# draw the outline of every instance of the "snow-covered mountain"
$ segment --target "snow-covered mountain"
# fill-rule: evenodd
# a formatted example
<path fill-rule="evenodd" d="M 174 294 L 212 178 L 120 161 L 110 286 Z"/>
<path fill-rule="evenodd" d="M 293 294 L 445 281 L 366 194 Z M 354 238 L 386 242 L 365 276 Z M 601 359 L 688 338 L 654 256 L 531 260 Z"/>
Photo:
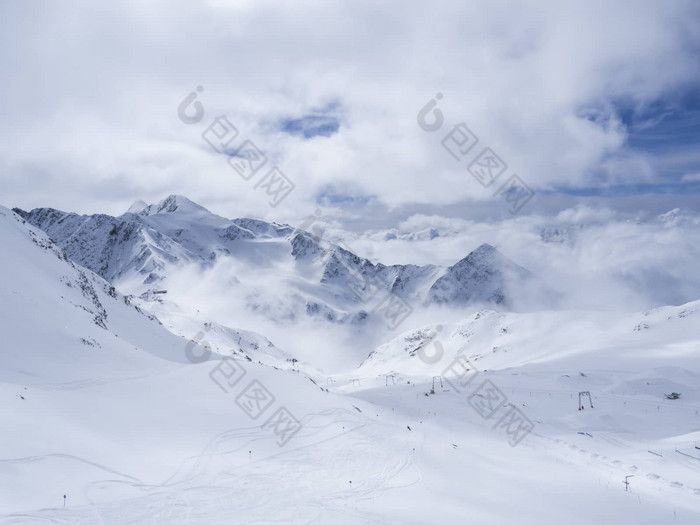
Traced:
<path fill-rule="evenodd" d="M 313 234 L 284 225 L 253 219 L 227 219 L 214 214 L 183 196 L 172 195 L 156 204 L 135 203 L 128 212 L 118 217 L 103 215 L 82 216 L 46 208 L 35 209 L 30 212 L 15 210 L 31 224 L 45 231 L 68 255 L 71 260 L 96 272 L 124 292 L 152 298 L 152 292 L 172 287 L 170 276 L 177 270 L 190 265 L 205 271 L 227 261 L 235 265 L 235 283 L 240 289 L 230 291 L 250 297 L 249 308 L 284 319 L 305 313 L 331 322 L 356 324 L 372 316 L 369 302 L 377 293 L 394 294 L 414 305 L 443 304 L 458 306 L 484 302 L 511 307 L 521 288 L 532 284 L 530 273 L 505 257 L 492 246 L 482 245 L 451 267 L 445 268 L 432 265 L 419 266 L 408 264 L 388 266 L 359 256 L 344 247 L 321 240 Z M 258 267 L 282 267 L 288 274 L 281 285 L 287 290 L 289 301 L 278 306 L 270 305 L 246 284 L 255 285 L 245 276 L 254 274 Z"/>
<path fill-rule="evenodd" d="M 132 214 L 119 218 L 103 215 L 82 216 L 47 208 L 40 208 L 28 213 L 16 209 L 14 210 L 31 224 L 45 231 L 68 255 L 71 260 L 91 270 L 113 283 L 119 283 L 124 277 L 135 273 L 143 276 L 143 283 L 150 284 L 162 279 L 162 272 L 168 264 L 180 261 L 196 261 L 195 256 L 165 235 L 130 217 L 137 217 Z"/>
<path fill-rule="evenodd" d="M 309 336 L 306 364 L 287 350 L 292 338 L 274 339 L 281 349 L 261 335 L 188 315 L 179 299 L 141 302 L 164 313 L 158 318 L 136 307 L 137 299 L 122 295 L 109 282 L 72 261 L 52 239 L 6 208 L 0 208 L 0 295 L 3 347 L 0 353 L 0 412 L 7 422 L 0 436 L 0 525 L 50 522 L 110 525 L 149 523 L 184 525 L 242 522 L 331 523 L 621 523 L 630 524 L 697 523 L 700 389 L 698 302 L 639 313 L 542 311 L 518 313 L 488 309 L 451 321 L 432 322 L 416 324 L 375 348 L 353 339 L 364 359 L 328 374 L 313 367 L 342 343 L 315 329 Z M 243 228 L 256 236 L 241 240 L 289 248 L 291 275 L 310 273 L 315 284 L 325 278 L 330 302 L 346 261 L 359 271 L 412 279 L 415 268 L 382 266 L 324 245 L 305 232 L 287 239 L 260 223 Z M 485 247 L 428 282 L 432 284 L 446 276 L 496 284 L 511 263 Z M 193 237 L 186 248 L 195 264 L 221 271 L 197 255 L 199 239 Z M 167 283 L 177 264 L 160 255 Z M 621 481 L 631 475 L 632 492 L 625 492 Z M 154 225 L 141 223 L 143 235 L 153 235 Z M 128 215 L 149 218 L 138 205 Z M 46 218 L 60 232 L 62 217 Z M 267 267 L 254 277 L 260 279 L 280 266 Z M 578 392 L 589 392 L 582 411 Z M 508 505 L 501 504 L 505 483 L 508 489 Z M 680 400 L 665 399 L 669 392 L 681 393 Z M 542 506 L 541 494 L 557 494 Z M 75 239 L 91 239 L 79 228 Z M 118 249 L 109 263 L 119 267 Z M 238 318 L 246 329 L 252 318 Z M 401 293 L 419 293 L 408 286 Z"/>
<path fill-rule="evenodd" d="M 39 361 L 49 375 L 28 378 L 23 382 L 48 381 L 52 370 L 63 370 L 75 360 L 89 362 L 94 353 L 85 354 L 85 349 L 93 348 L 119 360 L 119 352 L 141 349 L 158 357 L 181 363 L 188 362 L 184 347 L 206 341 L 212 352 L 276 364 L 282 363 L 291 357 L 258 334 L 214 324 L 198 325 L 191 332 L 201 331 L 207 335 L 193 342 L 175 336 L 163 326 L 156 316 L 139 308 L 135 297 L 123 295 L 111 284 L 90 270 L 74 263 L 60 247 L 42 231 L 33 227 L 25 220 L 8 209 L 0 207 L 0 243 L 3 247 L 3 256 L 0 265 L 2 303 L 8 305 L 4 320 L 16 328 L 7 340 L 9 347 L 24 348 L 22 352 L 5 354 L 4 358 Z M 51 334 L 53 350 L 41 347 L 47 339 L 47 334 Z M 13 367 L 3 367 L 1 373 L 8 373 Z M 69 370 L 85 372 L 84 367 Z M 101 217 L 95 221 L 104 224 Z M 27 371 L 35 367 L 26 365 Z"/>
<path fill-rule="evenodd" d="M 66 252 L 71 259 L 116 284 L 129 279 L 136 273 L 143 276 L 142 284 L 149 284 L 162 280 L 168 266 L 187 263 L 209 264 L 219 255 L 228 254 L 238 240 L 286 236 L 293 229 L 251 220 L 230 221 L 215 215 L 182 196 L 170 196 L 159 203 L 141 208 L 138 204 L 131 207 L 130 211 L 119 217 L 101 215 L 81 216 L 48 208 L 42 208 L 26 212 L 14 210 L 31 224 L 45 231 Z"/>
<path fill-rule="evenodd" d="M 0 207 L 0 242 L 4 253 L 0 260 L 0 301 L 3 305 L 4 345 L 0 375 L 3 380 L 26 384 L 49 383 L 59 378 L 64 381 L 98 381 L 99 373 L 94 375 L 94 366 L 111 363 L 118 367 L 122 363 L 147 367 L 160 360 L 184 363 L 183 340 L 169 333 L 155 317 L 142 311 L 106 281 L 92 272 L 73 263 L 59 247 L 42 232 L 30 226 L 21 218 L 6 208 Z"/>
<path fill-rule="evenodd" d="M 429 290 L 429 296 L 431 300 L 438 303 L 459 304 L 478 302 L 489 302 L 497 304 L 506 304 L 508 296 L 507 290 L 512 289 L 531 278 L 531 273 L 508 259 L 501 254 L 491 245 L 483 244 L 463 259 L 448 269 L 443 276 L 436 280 Z"/>

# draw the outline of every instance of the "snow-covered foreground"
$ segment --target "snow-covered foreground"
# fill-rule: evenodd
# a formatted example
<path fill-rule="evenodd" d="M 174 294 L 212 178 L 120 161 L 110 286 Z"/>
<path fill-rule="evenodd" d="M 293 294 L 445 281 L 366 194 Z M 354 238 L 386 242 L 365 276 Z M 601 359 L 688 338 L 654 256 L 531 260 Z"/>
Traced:
<path fill-rule="evenodd" d="M 517 314 L 478 312 L 455 324 L 407 332 L 377 349 L 359 367 L 323 375 L 309 363 L 290 364 L 283 340 L 270 346 L 253 334 L 242 334 L 247 342 L 232 357 L 220 352 L 199 360 L 190 342 L 165 329 L 176 316 L 159 322 L 138 310 L 97 276 L 64 260 L 44 235 L 0 207 L 0 240 L 5 251 L 0 261 L 3 343 L 0 355 L 0 523 L 130 524 L 335 523 L 693 523 L 700 522 L 700 329 L 700 302 L 635 315 L 564 312 Z M 534 427 L 516 446 L 509 445 L 510 428 L 498 423 L 515 407 Z M 470 363 L 469 384 L 450 374 L 454 362 Z M 240 341 L 241 333 L 214 328 L 208 339 Z M 593 408 L 577 411 L 579 391 L 591 391 Z M 187 318 L 172 330 L 192 336 L 197 323 Z M 489 404 L 484 381 L 503 397 Z M 301 424 L 279 424 L 280 409 Z M 663 393 L 682 392 L 681 400 L 665 400 Z M 332 341 L 318 341 L 320 348 L 332 348 Z M 631 474 L 629 493 L 622 483 Z"/>
<path fill-rule="evenodd" d="M 516 447 L 509 447 L 505 433 L 493 429 L 465 401 L 465 396 L 442 391 L 426 398 L 427 384 L 385 386 L 383 380 L 367 386 L 338 388 L 325 393 L 300 375 L 251 366 L 247 374 L 260 380 L 301 422 L 304 428 L 283 447 L 277 445 L 274 432 L 257 427 L 233 401 L 237 392 L 225 393 L 209 378 L 211 363 L 187 366 L 153 376 L 80 387 L 27 388 L 3 384 L 2 398 L 17 400 L 10 408 L 11 430 L 3 434 L 2 488 L 2 523 L 272 523 L 276 522 L 389 523 L 511 523 L 667 523 L 675 516 L 680 522 L 697 523 L 700 464 L 673 451 L 677 448 L 692 454 L 693 435 L 687 433 L 698 424 L 693 408 L 664 406 L 660 409 L 633 397 L 595 396 L 596 409 L 578 413 L 568 392 L 527 391 L 543 379 L 494 373 L 493 378 L 513 403 L 525 402 L 528 416 L 538 423 L 535 431 Z M 624 491 L 623 478 L 633 473 L 631 494 Z M 68 493 L 67 509 L 60 508 L 62 493 Z M 648 454 L 647 443 L 664 458 Z"/>

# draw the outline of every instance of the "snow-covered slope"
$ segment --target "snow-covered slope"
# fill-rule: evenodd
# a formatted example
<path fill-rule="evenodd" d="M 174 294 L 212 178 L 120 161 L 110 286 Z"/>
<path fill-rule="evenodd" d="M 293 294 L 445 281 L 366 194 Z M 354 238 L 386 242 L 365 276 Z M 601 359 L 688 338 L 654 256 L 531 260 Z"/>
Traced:
<path fill-rule="evenodd" d="M 700 402 L 700 300 L 683 306 L 668 306 L 642 313 L 571 311 L 547 311 L 531 313 L 518 313 L 481 310 L 470 317 L 455 323 L 430 325 L 422 328 L 409 330 L 375 349 L 361 365 L 359 373 L 378 375 L 392 370 L 415 377 L 439 375 L 456 358 L 465 358 L 481 369 L 494 370 L 512 368 L 522 368 L 559 370 L 568 367 L 584 371 L 593 369 L 622 370 L 630 374 L 645 372 L 652 374 L 654 369 L 676 366 L 692 373 L 692 381 L 677 386 L 686 392 L 686 399 Z M 660 395 L 662 391 L 654 390 L 652 395 Z"/>
<path fill-rule="evenodd" d="M 0 244 L 8 250 L 1 267 L 4 285 L 12 286 L 12 290 L 5 290 L 8 298 L 20 300 L 25 296 L 41 298 L 47 309 L 33 322 L 37 325 L 36 330 L 24 330 L 42 337 L 37 331 L 54 329 L 41 320 L 50 312 L 64 313 L 61 306 L 66 303 L 73 305 L 82 316 L 92 316 L 93 324 L 103 331 L 91 329 L 78 339 L 83 345 L 100 347 L 105 335 L 120 337 L 137 347 L 143 347 L 155 351 L 163 347 L 163 338 L 159 336 L 157 345 L 143 343 L 139 338 L 155 328 L 149 322 L 149 330 L 142 329 L 143 319 L 160 323 L 154 315 L 145 313 L 136 304 L 140 302 L 134 297 L 121 295 L 116 288 L 88 269 L 79 267 L 70 260 L 67 251 L 63 251 L 42 231 L 35 229 L 22 218 L 3 208 L 6 225 L 2 232 L 5 237 Z M 250 359 L 272 363 L 284 362 L 291 357 L 265 338 L 252 332 L 204 322 L 188 322 L 183 319 L 177 335 L 210 343 L 212 351 L 224 354 L 235 353 Z M 98 215 L 93 222 L 102 226 L 101 231 L 114 227 L 114 223 Z M 60 318 L 64 331 L 78 335 L 72 320 Z M 55 257 L 38 257 L 30 250 L 35 244 Z M 46 220 L 53 224 L 62 221 L 49 213 Z M 170 341 L 169 347 L 182 347 L 182 341 L 176 338 L 177 342 Z M 75 247 L 79 235 L 71 237 L 68 247 Z M 182 362 L 184 358 L 181 352 L 172 356 L 174 360 Z M 129 238 L 132 231 L 116 234 L 120 238 Z M 65 216 L 65 222 L 77 220 L 77 215 Z M 100 260 L 99 256 L 91 257 L 85 258 L 92 263 Z M 41 270 L 35 268 L 26 273 L 34 264 L 41 264 Z M 158 333 L 172 337 L 169 332 L 161 329 Z M 80 234 L 95 230 L 79 228 Z M 34 245 L 29 245 L 22 239 L 32 239 Z M 139 232 L 147 236 L 149 231 L 144 229 Z M 64 344 L 72 344 L 72 338 Z M 32 280 L 33 275 L 38 276 L 37 280 Z M 126 241 L 131 248 L 135 245 Z"/>
<path fill-rule="evenodd" d="M 166 331 L 154 316 L 144 313 L 111 285 L 94 273 L 71 262 L 44 233 L 26 224 L 24 220 L 6 208 L 0 207 L 0 243 L 3 253 L 0 259 L 0 299 L 3 305 L 4 350 L 1 356 L 0 376 L 3 380 L 23 384 L 45 384 L 60 379 L 64 382 L 99 381 L 99 374 L 94 370 L 105 365 L 114 366 L 116 373 L 141 373 L 137 370 L 164 366 L 163 360 L 184 363 L 186 357 L 178 350 L 183 340 Z"/>
<path fill-rule="evenodd" d="M 207 323 L 192 342 L 171 333 L 153 316 L 143 312 L 102 278 L 70 261 L 51 239 L 11 211 L 0 206 L 0 296 L 3 342 L 0 354 L 0 412 L 3 423 L 0 435 L 0 523 L 33 523 L 55 520 L 52 500 L 67 494 L 68 509 L 62 517 L 70 523 L 127 523 L 114 517 L 129 499 L 140 498 L 151 503 L 133 523 L 152 523 L 156 514 L 167 513 L 170 505 L 159 500 L 171 476 L 187 474 L 189 480 L 205 474 L 188 459 L 205 451 L 257 439 L 256 455 L 277 452 L 279 436 L 272 431 L 255 431 L 255 420 L 233 402 L 247 386 L 263 385 L 276 402 L 266 412 L 264 421 L 283 406 L 302 417 L 307 404 L 317 410 L 333 409 L 352 422 L 350 410 L 324 404 L 325 392 L 301 373 L 293 360 L 260 335 Z M 316 432 L 312 423 L 306 433 Z M 175 523 L 164 517 L 162 523 Z"/>
<path fill-rule="evenodd" d="M 433 414 L 443 420 L 446 411 L 455 410 L 488 429 L 499 430 L 497 420 L 516 406 L 532 425 L 529 443 L 604 481 L 605 486 L 619 489 L 626 475 L 634 476 L 633 491 L 643 506 L 655 500 L 664 504 L 685 506 L 686 511 L 660 520 L 668 523 L 680 518 L 692 523 L 700 494 L 700 300 L 685 305 L 664 307 L 641 313 L 567 311 L 528 313 L 512 313 L 483 310 L 457 323 L 435 324 L 407 332 L 374 350 L 356 371 L 343 377 L 351 384 L 369 392 L 389 387 L 412 391 L 437 412 Z M 476 408 L 492 395 L 497 413 L 492 419 L 481 416 Z M 614 522 L 610 515 L 602 513 L 599 522 Z M 680 399 L 666 399 L 671 392 L 681 393 Z M 570 516 L 566 521 L 585 522 L 581 517 Z M 579 392 L 590 392 L 589 397 L 579 397 Z M 577 410 L 581 400 L 584 410 Z"/>
<path fill-rule="evenodd" d="M 124 525 L 128 524 L 335 523 L 341 524 L 460 523 L 619 523 L 626 524 L 699 523 L 700 488 L 696 446 L 700 445 L 698 325 L 700 302 L 632 315 L 577 312 L 510 313 L 486 311 L 454 323 L 411 330 L 374 350 L 361 366 L 327 376 L 284 358 L 290 354 L 268 347 L 263 337 L 186 317 L 171 329 L 195 332 L 196 345 L 165 330 L 180 314 L 171 304 L 163 324 L 136 309 L 100 277 L 66 260 L 54 243 L 7 209 L 0 208 L 0 291 L 3 339 L 0 367 L 0 525 L 51 523 Z M 528 420 L 532 429 L 513 447 L 510 419 L 516 407 Z M 205 353 L 240 337 L 258 338 L 243 345 L 246 352 L 260 351 L 261 360 L 238 352 Z M 460 356 L 469 360 L 473 374 L 454 378 L 448 370 Z M 580 390 L 590 391 L 594 408 L 577 411 Z M 277 414 L 290 414 L 291 428 L 279 423 Z M 674 402 L 661 396 L 671 390 L 682 393 Z M 625 492 L 622 480 L 631 474 L 631 492 Z M 484 389 L 485 379 L 497 389 Z M 496 415 L 483 412 L 490 404 Z"/>

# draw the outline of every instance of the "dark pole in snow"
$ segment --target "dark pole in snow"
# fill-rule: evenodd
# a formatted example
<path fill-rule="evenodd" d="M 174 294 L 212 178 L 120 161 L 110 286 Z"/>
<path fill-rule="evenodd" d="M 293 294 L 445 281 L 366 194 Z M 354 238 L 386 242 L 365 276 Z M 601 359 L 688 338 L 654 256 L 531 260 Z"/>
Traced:
<path fill-rule="evenodd" d="M 625 477 L 625 481 L 623 483 L 625 484 L 626 488 L 626 492 L 629 491 L 629 484 L 628 479 L 632 477 L 634 477 L 634 475 L 629 475 Z"/>

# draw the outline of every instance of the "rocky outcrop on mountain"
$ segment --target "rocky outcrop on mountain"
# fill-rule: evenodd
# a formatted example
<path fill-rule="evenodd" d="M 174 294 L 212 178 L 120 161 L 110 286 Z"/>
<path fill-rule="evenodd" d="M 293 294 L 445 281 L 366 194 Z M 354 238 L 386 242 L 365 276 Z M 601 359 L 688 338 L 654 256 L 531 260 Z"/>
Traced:
<path fill-rule="evenodd" d="M 487 244 L 483 244 L 467 256 L 448 269 L 443 276 L 436 280 L 429 290 L 429 300 L 435 303 L 465 304 L 477 302 L 488 302 L 503 305 L 509 303 L 508 290 L 531 278 L 531 273 L 524 268 L 519 266 L 504 256 L 492 246 Z"/>
<path fill-rule="evenodd" d="M 89 216 L 63 212 L 49 208 L 41 208 L 23 213 L 26 221 L 47 233 L 68 256 L 71 260 L 89 269 L 111 282 L 118 281 L 120 277 L 134 272 L 147 276 L 164 268 L 166 263 L 178 259 L 192 260 L 174 241 L 159 232 L 148 228 L 136 221 L 101 214 Z"/>

